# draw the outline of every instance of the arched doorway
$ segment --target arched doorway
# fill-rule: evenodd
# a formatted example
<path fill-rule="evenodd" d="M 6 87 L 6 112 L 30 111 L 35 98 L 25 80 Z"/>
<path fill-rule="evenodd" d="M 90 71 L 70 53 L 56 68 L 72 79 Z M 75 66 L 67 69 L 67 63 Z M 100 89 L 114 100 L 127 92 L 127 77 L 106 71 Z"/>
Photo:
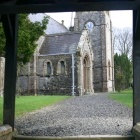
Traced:
<path fill-rule="evenodd" d="M 86 55 L 83 60 L 83 84 L 84 94 L 87 94 L 90 90 L 90 62 L 89 57 L 90 56 Z"/>

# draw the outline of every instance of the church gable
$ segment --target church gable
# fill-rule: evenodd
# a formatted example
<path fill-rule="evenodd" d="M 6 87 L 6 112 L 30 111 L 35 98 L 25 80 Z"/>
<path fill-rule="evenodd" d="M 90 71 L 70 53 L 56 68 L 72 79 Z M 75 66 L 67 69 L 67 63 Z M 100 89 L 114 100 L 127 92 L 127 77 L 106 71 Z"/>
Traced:
<path fill-rule="evenodd" d="M 93 53 L 95 52 L 93 52 L 89 36 L 88 30 L 86 29 L 84 29 L 81 36 L 79 43 L 77 47 L 77 73 L 78 83 L 78 87 L 77 85 L 79 94 L 80 95 L 90 94 L 94 92 L 93 85 L 93 71 L 92 73 L 93 67 Z"/>
<path fill-rule="evenodd" d="M 93 52 L 90 39 L 89 35 L 89 31 L 86 29 L 84 29 L 80 38 L 80 40 L 77 47 L 77 54 L 79 52 L 81 56 L 85 55 L 86 53 L 90 55 L 91 55 L 92 60 L 93 58 Z"/>
<path fill-rule="evenodd" d="M 44 34 L 49 34 L 64 33 L 69 32 L 69 30 L 64 26 L 65 25 L 58 22 L 54 19 L 51 17 L 49 17 L 49 21 L 47 25 L 47 30 L 46 28 L 44 32 L 46 33 Z M 37 14 L 31 14 L 30 13 L 29 18 L 32 22 L 39 21 L 39 22 L 42 21 L 43 17 L 47 15 L 43 13 L 39 13 Z"/>

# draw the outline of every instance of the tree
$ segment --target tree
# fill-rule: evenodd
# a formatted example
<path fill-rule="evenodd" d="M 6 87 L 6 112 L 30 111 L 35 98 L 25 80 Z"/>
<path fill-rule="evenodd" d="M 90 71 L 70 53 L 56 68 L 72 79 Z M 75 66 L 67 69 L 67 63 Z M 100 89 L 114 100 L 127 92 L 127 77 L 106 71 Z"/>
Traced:
<path fill-rule="evenodd" d="M 120 54 L 126 54 L 130 59 L 132 56 L 132 43 L 133 45 L 132 40 L 132 29 L 130 28 L 122 28 L 124 29 L 113 28 L 113 45 L 115 52 L 116 52 Z"/>
<path fill-rule="evenodd" d="M 28 19 L 28 14 L 23 14 L 19 15 L 19 22 L 18 45 L 18 56 L 17 54 L 18 64 L 20 65 L 27 64 L 25 63 L 29 62 L 37 46 L 36 42 L 39 38 L 40 36 L 44 34 L 44 31 L 47 27 L 47 25 L 49 17 L 47 16 L 45 16 L 43 20 L 40 22 L 31 22 L 29 18 Z M 0 23 L 0 40 L 1 38 L 0 47 L 0 56 L 4 56 L 5 54 L 4 48 L 5 42 L 5 37 L 3 31 L 2 25 Z"/>
<path fill-rule="evenodd" d="M 114 56 L 114 72 L 115 82 L 115 86 L 116 90 L 120 91 L 121 90 L 128 88 L 130 85 L 132 77 L 132 63 L 131 61 L 126 54 L 124 54 L 118 55 L 117 52 Z"/>

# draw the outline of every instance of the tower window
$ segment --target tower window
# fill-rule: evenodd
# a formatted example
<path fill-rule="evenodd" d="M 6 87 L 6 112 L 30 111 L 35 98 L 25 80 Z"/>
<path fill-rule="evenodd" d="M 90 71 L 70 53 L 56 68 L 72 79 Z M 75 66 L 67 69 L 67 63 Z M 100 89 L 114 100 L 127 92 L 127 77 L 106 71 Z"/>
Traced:
<path fill-rule="evenodd" d="M 88 29 L 91 33 L 93 30 L 94 24 L 92 23 L 94 22 L 89 21 L 91 22 L 87 22 L 85 25 L 86 29 Z"/>

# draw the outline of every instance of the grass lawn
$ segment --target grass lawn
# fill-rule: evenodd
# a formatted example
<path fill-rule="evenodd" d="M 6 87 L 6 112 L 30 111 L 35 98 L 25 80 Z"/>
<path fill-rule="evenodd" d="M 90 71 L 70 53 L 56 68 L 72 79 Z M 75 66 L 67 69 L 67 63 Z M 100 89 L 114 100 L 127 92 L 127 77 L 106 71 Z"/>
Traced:
<path fill-rule="evenodd" d="M 16 108 L 15 106 L 16 112 L 16 116 L 20 116 L 26 113 L 34 111 L 42 108 L 43 107 L 51 105 L 59 102 L 65 99 L 67 99 L 71 97 L 72 96 L 20 96 L 18 99 L 16 96 Z M 3 106 L 3 98 L 0 97 L 0 123 L 2 123 Z"/>
<path fill-rule="evenodd" d="M 133 97 L 132 90 L 123 90 L 125 91 L 118 92 L 110 93 L 109 97 L 112 99 L 116 100 L 121 103 L 131 108 L 133 107 Z"/>

